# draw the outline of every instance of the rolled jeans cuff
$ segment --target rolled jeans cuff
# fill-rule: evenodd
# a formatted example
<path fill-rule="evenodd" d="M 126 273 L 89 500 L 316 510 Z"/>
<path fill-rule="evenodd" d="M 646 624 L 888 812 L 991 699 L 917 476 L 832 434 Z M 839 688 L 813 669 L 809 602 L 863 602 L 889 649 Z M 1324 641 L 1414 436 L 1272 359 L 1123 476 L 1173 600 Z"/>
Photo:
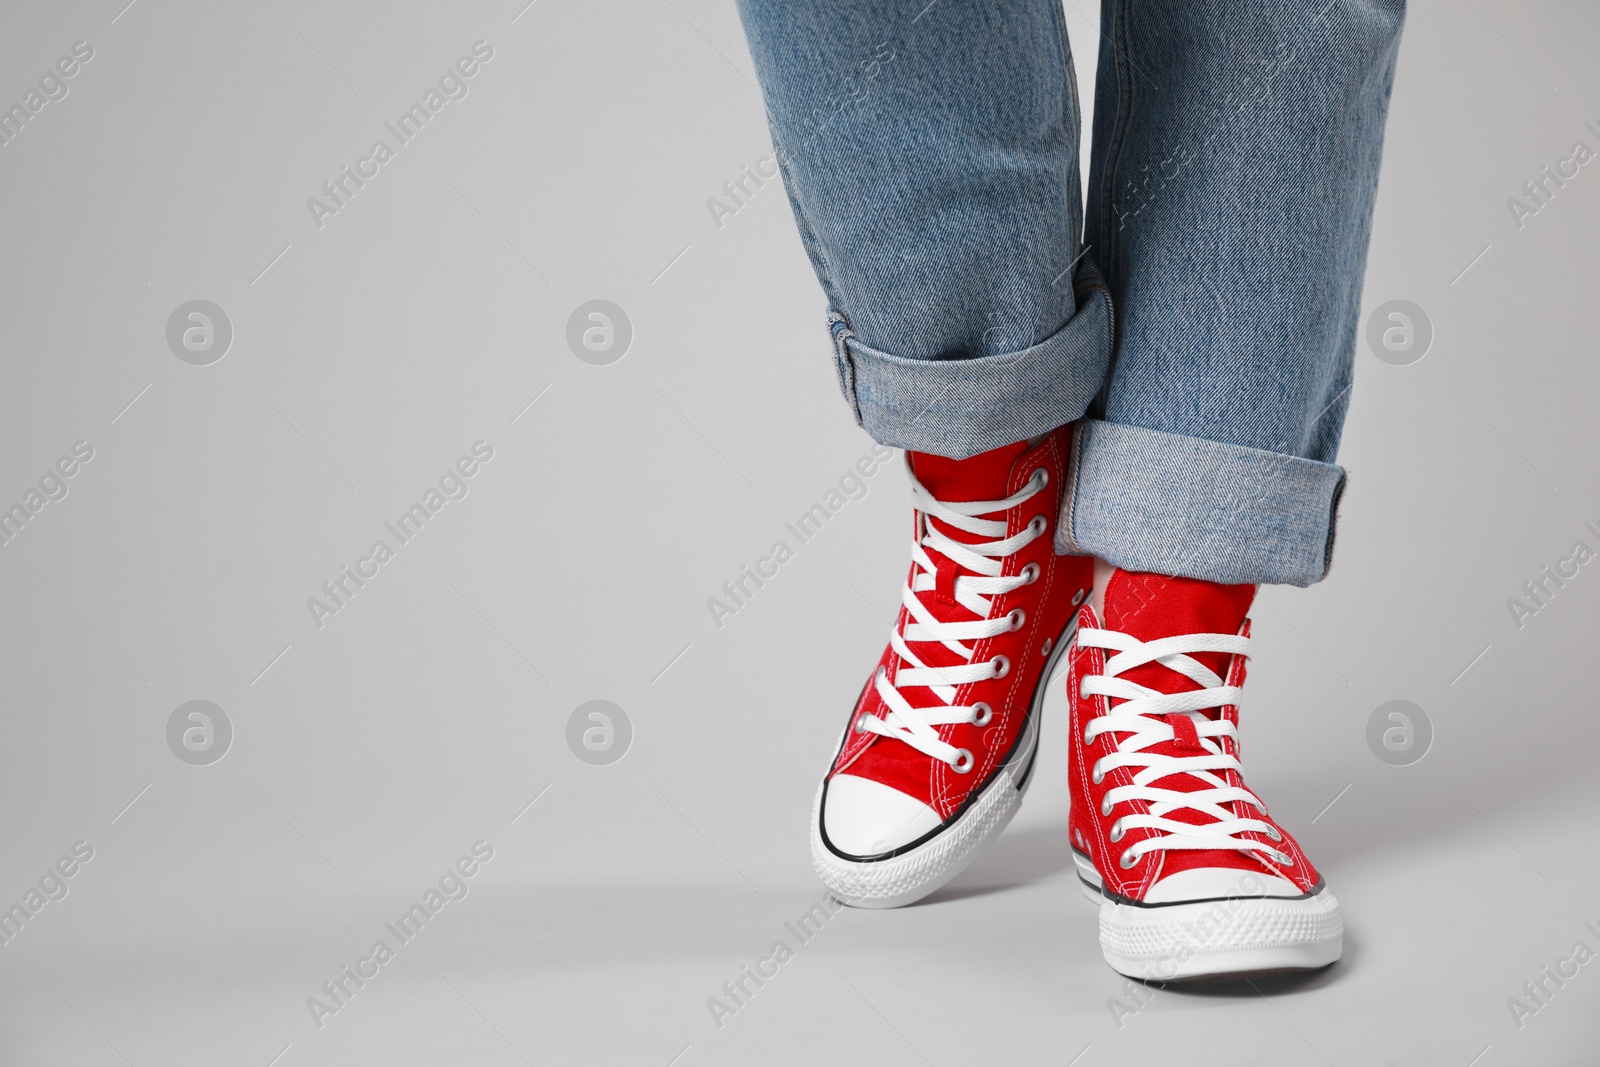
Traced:
<path fill-rule="evenodd" d="M 1081 417 L 1103 382 L 1110 358 L 1112 321 L 1108 293 L 1095 275 L 1079 272 L 1077 310 L 1060 329 L 1040 343 L 1019 351 L 962 359 L 924 360 L 891 355 L 860 342 L 838 311 L 828 314 L 840 386 L 860 425 L 881 444 L 961 459 L 1046 433 Z"/>
<path fill-rule="evenodd" d="M 1306 587 L 1324 577 L 1331 561 L 1338 504 L 1346 476 L 1338 465 L 1184 435 L 1095 420 L 1083 420 L 1076 428 L 1056 546 L 1058 552 L 1095 555 L 1121 568 L 1229 583 L 1280 583 Z"/>

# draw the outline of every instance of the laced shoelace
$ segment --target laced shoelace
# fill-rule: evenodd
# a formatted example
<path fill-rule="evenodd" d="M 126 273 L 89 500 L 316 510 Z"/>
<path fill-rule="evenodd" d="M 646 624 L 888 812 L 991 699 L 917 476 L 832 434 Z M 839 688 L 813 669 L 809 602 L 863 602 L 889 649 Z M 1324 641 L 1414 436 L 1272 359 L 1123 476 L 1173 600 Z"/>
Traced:
<path fill-rule="evenodd" d="M 994 713 L 988 704 L 955 705 L 958 688 L 966 683 L 1006 676 L 1011 662 L 1003 655 L 972 663 L 976 642 L 1022 628 L 1027 616 L 1021 608 L 991 619 L 994 598 L 1038 580 L 1041 568 L 1032 562 L 1015 575 L 1003 575 L 1006 559 L 1046 533 L 1049 520 L 1041 514 L 1015 535 L 1006 537 L 1007 521 L 976 517 L 1009 510 L 1044 490 L 1050 477 L 1042 467 L 1019 492 L 1000 501 L 941 502 L 912 475 L 913 502 L 922 519 L 911 549 L 915 566 L 910 583 L 902 588 L 902 602 L 907 612 L 906 625 L 891 631 L 890 644 L 900 660 L 892 682 L 886 669 L 880 669 L 873 684 L 890 713 L 882 717 L 866 713 L 857 720 L 856 730 L 897 739 L 965 775 L 975 765 L 972 753 L 943 741 L 934 727 L 965 723 L 984 727 Z M 975 618 L 968 621 L 940 621 L 916 595 L 936 589 L 938 567 L 928 551 L 939 552 L 957 568 L 951 596 Z M 928 666 L 909 646 L 936 641 L 965 661 L 957 666 Z M 957 540 L 936 529 L 929 516 L 970 534 L 992 540 L 970 543 Z M 903 692 L 918 686 L 933 692 L 938 704 L 914 708 Z"/>
<path fill-rule="evenodd" d="M 1205 633 L 1181 635 L 1145 642 L 1118 631 L 1085 627 L 1076 634 L 1079 645 L 1113 651 L 1102 674 L 1083 676 L 1079 690 L 1084 697 L 1105 696 L 1116 701 L 1107 713 L 1094 717 L 1084 728 L 1085 746 L 1104 733 L 1125 734 L 1112 754 L 1099 758 L 1091 769 L 1091 779 L 1097 786 L 1108 772 L 1121 767 L 1138 768 L 1131 784 L 1111 788 L 1102 801 L 1102 815 L 1109 816 L 1118 805 L 1134 801 L 1146 801 L 1149 811 L 1124 814 L 1110 828 L 1110 841 L 1119 842 L 1129 829 L 1151 829 L 1159 832 L 1127 847 L 1118 861 L 1125 870 L 1132 867 L 1145 853 L 1166 849 L 1231 850 L 1260 853 L 1280 864 L 1292 865 L 1293 857 L 1265 842 L 1238 835 L 1254 832 L 1280 842 L 1283 835 L 1269 822 L 1236 814 L 1223 805 L 1243 803 L 1264 814 L 1265 806 L 1251 790 L 1230 784 L 1220 772 L 1243 770 L 1237 758 L 1223 749 L 1219 739 L 1230 738 L 1237 749 L 1237 728 L 1231 720 L 1205 717 L 1200 711 L 1238 703 L 1243 689 L 1229 684 L 1188 653 L 1209 652 L 1244 655 L 1250 639 L 1237 635 Z M 1118 676 L 1153 661 L 1185 676 L 1202 688 L 1170 695 Z M 1152 746 L 1177 740 L 1178 728 L 1162 717 L 1177 713 L 1191 720 L 1202 755 L 1178 756 L 1145 751 Z M 1187 792 L 1157 787 L 1151 783 L 1185 773 L 1206 787 Z M 1208 821 L 1196 824 L 1167 817 L 1181 809 L 1197 812 Z"/>

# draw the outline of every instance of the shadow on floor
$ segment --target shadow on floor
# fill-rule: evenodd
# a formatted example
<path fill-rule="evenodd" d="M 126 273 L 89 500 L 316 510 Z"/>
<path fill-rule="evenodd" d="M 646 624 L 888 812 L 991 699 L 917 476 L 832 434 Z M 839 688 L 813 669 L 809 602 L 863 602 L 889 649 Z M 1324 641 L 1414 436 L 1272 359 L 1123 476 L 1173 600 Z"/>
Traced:
<path fill-rule="evenodd" d="M 969 868 L 948 885 L 914 906 L 923 906 L 965 899 L 1000 892 L 1057 875 L 1074 866 L 1064 824 L 1019 829 L 1006 832 Z"/>
<path fill-rule="evenodd" d="M 1343 979 L 1358 963 L 1361 953 L 1359 943 L 1346 930 L 1342 957 L 1333 964 L 1314 971 L 1269 973 L 1230 979 L 1219 978 L 1166 984 L 1145 983 L 1164 992 L 1216 1000 L 1272 998 L 1282 995 L 1312 992 Z"/>

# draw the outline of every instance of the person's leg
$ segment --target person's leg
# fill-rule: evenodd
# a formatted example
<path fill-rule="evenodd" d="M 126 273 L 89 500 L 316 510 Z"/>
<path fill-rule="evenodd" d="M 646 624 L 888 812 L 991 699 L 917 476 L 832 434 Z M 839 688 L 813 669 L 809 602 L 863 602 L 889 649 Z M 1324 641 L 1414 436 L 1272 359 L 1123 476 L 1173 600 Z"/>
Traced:
<path fill-rule="evenodd" d="M 1106 0 L 1087 241 L 1105 267 L 1120 321 L 1114 364 L 1092 418 L 1079 422 L 1061 545 L 1101 556 L 1094 599 L 1082 612 L 1073 654 L 1070 771 L 1073 853 L 1082 879 L 1100 902 L 1101 942 L 1108 963 L 1125 974 L 1158 980 L 1327 965 L 1341 954 L 1343 925 L 1337 901 L 1300 848 L 1244 783 L 1238 756 L 1239 709 L 1251 625 L 1246 617 L 1259 583 L 1311 584 L 1326 573 L 1343 471 L 1333 463 L 1349 389 L 1359 295 L 1384 122 L 1402 15 L 1401 0 Z"/>
<path fill-rule="evenodd" d="M 812 828 L 814 866 L 835 894 L 854 905 L 891 906 L 919 899 L 954 877 L 1004 828 L 1031 779 L 1044 686 L 1092 578 L 1089 558 L 1053 551 L 1073 422 L 1100 389 L 1110 352 L 1110 314 L 1105 288 L 1079 257 L 1078 115 L 1059 0 L 1008 0 L 985 3 L 846 3 L 839 0 L 741 0 L 741 9 L 801 236 L 829 299 L 840 382 L 860 422 L 880 443 L 906 448 L 918 518 L 901 610 L 818 793 Z"/>
<path fill-rule="evenodd" d="M 807 252 L 830 302 L 840 383 L 862 426 L 883 444 L 960 459 L 1050 431 L 1079 417 L 1102 384 L 1109 355 L 1111 322 L 1104 287 L 1079 258 L 1081 220 L 1076 89 L 1058 0 L 1014 0 L 977 4 L 811 0 L 740 0 L 740 11 L 765 97 L 775 148 Z"/>
<path fill-rule="evenodd" d="M 1347 404 L 1365 257 L 1384 126 L 1404 0 L 1105 0 L 1086 239 L 1110 286 L 1118 319 L 1114 363 L 1094 416 L 1078 429 L 1080 450 L 1060 544 L 1128 568 L 1228 582 L 1313 583 L 1326 573 L 1343 473 L 1333 462 Z"/>

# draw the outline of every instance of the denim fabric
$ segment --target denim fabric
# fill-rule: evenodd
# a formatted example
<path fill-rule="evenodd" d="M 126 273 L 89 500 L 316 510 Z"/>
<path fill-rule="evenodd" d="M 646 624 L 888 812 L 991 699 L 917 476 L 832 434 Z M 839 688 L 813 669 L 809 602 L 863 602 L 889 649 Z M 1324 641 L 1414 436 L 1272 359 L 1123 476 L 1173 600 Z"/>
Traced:
<path fill-rule="evenodd" d="M 1130 570 L 1199 577 L 1226 583 L 1283 583 L 1305 585 L 1324 574 L 1331 558 L 1335 512 L 1344 484 L 1344 471 L 1334 464 L 1200 438 L 1085 418 L 1077 424 L 1062 519 L 1057 528 L 1057 551 L 1097 555 Z"/>
<path fill-rule="evenodd" d="M 1096 273 L 1086 272 L 1079 280 L 1079 310 L 1064 327 L 1038 344 L 1022 350 L 939 362 L 929 374 L 930 362 L 881 352 L 858 339 L 840 314 L 829 314 L 841 387 L 859 422 L 879 441 L 951 456 L 966 456 L 1045 433 L 1063 424 L 1062 410 L 1084 411 L 1096 392 L 1100 378 L 1082 371 L 1090 363 L 1106 367 L 1111 346 L 1111 313 L 1108 293 Z M 937 442 L 935 447 L 905 442 Z"/>
<path fill-rule="evenodd" d="M 1075 83 L 1058 0 L 889 0 L 739 0 L 786 185 L 806 249 L 827 295 L 840 382 L 860 424 L 882 443 L 963 458 L 1087 416 L 1062 545 L 1124 566 L 1226 581 L 1313 582 L 1325 574 L 1342 471 L 1333 466 L 1348 397 L 1364 259 L 1404 0 L 1104 0 L 1087 217 L 1080 220 Z"/>

